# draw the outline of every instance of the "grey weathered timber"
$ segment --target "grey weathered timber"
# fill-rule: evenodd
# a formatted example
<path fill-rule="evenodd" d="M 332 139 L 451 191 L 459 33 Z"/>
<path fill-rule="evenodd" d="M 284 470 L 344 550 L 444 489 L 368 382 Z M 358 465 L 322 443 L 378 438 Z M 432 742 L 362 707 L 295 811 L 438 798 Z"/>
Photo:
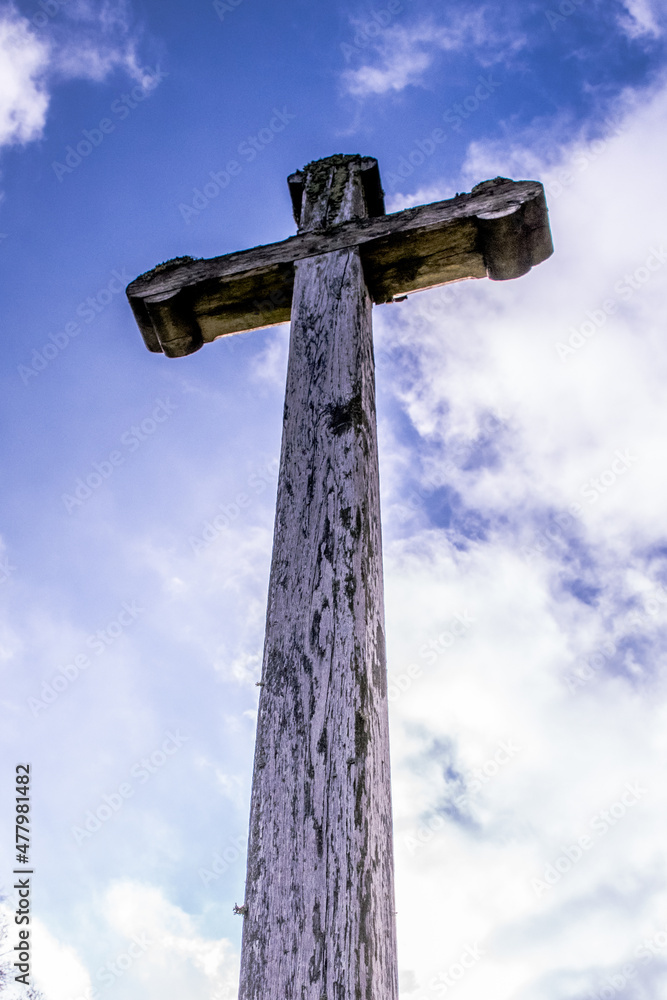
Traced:
<path fill-rule="evenodd" d="M 359 246 L 365 278 L 373 303 L 383 303 L 413 291 L 466 278 L 512 279 L 522 275 L 553 253 L 543 186 L 539 182 L 497 179 L 477 185 L 470 194 L 384 216 L 381 195 L 372 196 L 373 183 L 362 184 L 367 201 L 373 206 L 375 217 L 355 217 L 332 226 L 312 228 L 282 242 L 206 260 L 176 258 L 135 279 L 128 287 L 128 296 L 148 349 L 174 357 L 186 355 L 221 336 L 289 321 L 296 262 L 319 254 Z M 294 201 L 298 199 L 300 173 L 289 178 Z M 372 161 L 377 172 L 377 162 L 359 158 L 362 166 Z M 362 177 L 372 172 L 360 169 Z"/>
<path fill-rule="evenodd" d="M 177 258 L 136 279 L 126 291 L 147 346 L 170 357 L 184 356 L 217 337 L 292 319 L 281 458 L 254 765 L 246 887 L 239 1000 L 398 1000 L 381 540 L 371 311 L 373 302 L 386 302 L 399 294 L 466 277 L 512 278 L 525 273 L 552 253 L 544 191 L 538 182 L 488 181 L 451 200 L 386 216 L 377 163 L 373 158 L 338 156 L 315 162 L 288 178 L 299 234 L 283 242 L 206 261 Z"/>
<path fill-rule="evenodd" d="M 371 307 L 357 247 L 311 257 L 296 264 L 283 436 L 253 781 L 239 1000 L 397 1000 L 397 983 L 389 749 L 380 517 Z M 365 210 L 357 162 L 353 160 L 314 169 L 305 190 L 309 213 L 317 219 L 328 206 L 337 220 Z M 343 200 L 332 205 L 332 188 Z"/>

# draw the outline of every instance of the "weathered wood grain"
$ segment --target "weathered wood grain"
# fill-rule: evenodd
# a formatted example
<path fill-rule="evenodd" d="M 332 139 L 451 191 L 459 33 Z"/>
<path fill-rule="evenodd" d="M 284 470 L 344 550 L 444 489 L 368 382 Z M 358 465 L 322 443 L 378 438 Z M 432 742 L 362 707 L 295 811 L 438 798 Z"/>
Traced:
<path fill-rule="evenodd" d="M 365 278 L 373 303 L 387 302 L 406 293 L 460 279 L 488 277 L 499 281 L 520 276 L 548 257 L 553 251 L 542 184 L 530 181 L 515 182 L 500 178 L 480 184 L 470 193 L 445 201 L 372 218 L 358 217 L 319 229 L 320 221 L 286 241 L 206 260 L 179 259 L 162 265 L 131 283 L 126 292 L 148 348 L 171 357 L 182 356 L 221 336 L 289 321 L 293 291 L 295 262 L 329 252 L 358 246 Z"/>
<path fill-rule="evenodd" d="M 239 1000 L 398 1000 L 382 564 L 371 307 L 358 248 L 314 256 L 296 263 L 283 436 L 254 767 Z M 332 205 L 339 216 L 364 209 L 355 161 L 334 167 L 345 187 L 343 202 Z M 326 193 L 316 184 L 310 194 L 320 214 L 332 208 Z"/>

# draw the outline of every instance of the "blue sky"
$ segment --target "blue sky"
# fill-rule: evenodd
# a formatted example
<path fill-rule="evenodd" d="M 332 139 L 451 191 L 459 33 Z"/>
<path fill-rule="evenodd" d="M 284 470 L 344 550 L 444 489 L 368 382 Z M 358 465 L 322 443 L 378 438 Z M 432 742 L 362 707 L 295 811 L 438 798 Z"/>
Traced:
<path fill-rule="evenodd" d="M 0 2 L 0 137 L 1 391 L 0 602 L 2 883 L 10 890 L 14 764 L 29 759 L 33 768 L 34 972 L 48 1000 L 230 1000 L 236 995 L 241 924 L 231 908 L 243 899 L 244 853 L 288 340 L 287 326 L 226 338 L 185 359 L 169 360 L 146 352 L 123 293 L 128 281 L 161 261 L 183 254 L 208 257 L 285 238 L 294 232 L 286 176 L 314 158 L 347 151 L 378 157 L 390 211 L 451 196 L 495 175 L 544 181 L 556 250 L 552 259 L 513 283 L 472 281 L 417 294 L 374 311 L 384 540 L 401 995 L 412 1000 L 567 1000 L 655 998 L 667 989 L 667 883 L 664 785 L 667 646 L 667 537 L 664 514 L 667 251 L 663 169 L 667 154 L 666 9 L 658 0 L 469 3 L 397 0 L 369 4 L 244 1 L 197 2 Z"/>

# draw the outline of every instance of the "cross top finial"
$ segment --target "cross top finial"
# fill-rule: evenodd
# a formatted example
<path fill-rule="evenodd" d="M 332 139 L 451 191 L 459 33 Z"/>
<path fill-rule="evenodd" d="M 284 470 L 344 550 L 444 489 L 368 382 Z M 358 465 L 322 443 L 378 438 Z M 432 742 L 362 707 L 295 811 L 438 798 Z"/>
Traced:
<path fill-rule="evenodd" d="M 299 232 L 304 232 L 328 229 L 344 221 L 356 218 L 377 217 L 385 214 L 384 200 L 377 159 L 370 157 L 364 157 L 359 154 L 336 154 L 307 164 L 303 169 L 292 174 L 288 179 L 295 220 L 299 226 Z"/>

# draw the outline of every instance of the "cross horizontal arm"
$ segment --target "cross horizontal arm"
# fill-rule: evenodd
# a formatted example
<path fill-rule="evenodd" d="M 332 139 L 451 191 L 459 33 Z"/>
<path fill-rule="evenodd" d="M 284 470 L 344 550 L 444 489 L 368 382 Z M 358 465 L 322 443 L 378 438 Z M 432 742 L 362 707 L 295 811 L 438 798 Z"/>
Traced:
<path fill-rule="evenodd" d="M 148 349 L 173 357 L 185 356 L 218 337 L 286 322 L 290 320 L 295 262 L 336 250 L 359 247 L 366 284 L 374 303 L 388 302 L 398 295 L 466 278 L 510 279 L 521 276 L 553 253 L 544 189 L 539 182 L 498 179 L 477 185 L 470 194 L 384 216 L 352 220 L 325 230 L 304 232 L 284 241 L 206 260 L 176 258 L 135 279 L 127 288 L 127 295 Z"/>

